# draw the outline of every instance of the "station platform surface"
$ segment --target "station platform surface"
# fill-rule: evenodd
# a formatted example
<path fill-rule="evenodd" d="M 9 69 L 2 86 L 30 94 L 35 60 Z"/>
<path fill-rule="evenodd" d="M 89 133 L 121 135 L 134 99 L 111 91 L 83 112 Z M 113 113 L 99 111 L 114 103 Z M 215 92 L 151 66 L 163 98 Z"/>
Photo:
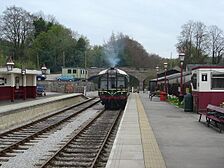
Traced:
<path fill-rule="evenodd" d="M 106 167 L 111 168 L 170 168 L 224 168 L 224 133 L 220 133 L 214 129 L 206 126 L 204 117 L 202 122 L 198 122 L 199 115 L 192 112 L 184 112 L 184 110 L 168 103 L 169 102 L 160 101 L 158 97 L 154 97 L 151 102 L 147 93 L 142 93 L 138 94 L 133 92 L 129 97 L 126 108 L 124 112 L 118 132 Z"/>
<path fill-rule="evenodd" d="M 81 95 L 80 93 L 62 94 L 63 93 L 46 92 L 47 96 L 39 96 L 34 99 L 35 98 L 30 98 L 25 100 L 21 99 L 17 99 L 13 102 L 10 101 L 12 100 L 4 100 L 0 101 L 0 113 L 2 113 L 14 110 L 31 106 L 53 101 L 67 98 L 72 97 L 77 95 Z"/>

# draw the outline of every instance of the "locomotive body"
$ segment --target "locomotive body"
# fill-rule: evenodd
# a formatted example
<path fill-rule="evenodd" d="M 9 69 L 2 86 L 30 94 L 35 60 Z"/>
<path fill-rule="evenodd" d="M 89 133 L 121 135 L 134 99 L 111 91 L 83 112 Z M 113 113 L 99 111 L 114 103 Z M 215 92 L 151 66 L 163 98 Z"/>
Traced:
<path fill-rule="evenodd" d="M 124 108 L 126 104 L 127 100 L 129 94 L 128 87 L 129 78 L 127 73 L 117 68 L 111 68 L 104 70 L 99 73 L 98 92 L 98 94 L 102 102 L 106 109 L 117 109 Z"/>

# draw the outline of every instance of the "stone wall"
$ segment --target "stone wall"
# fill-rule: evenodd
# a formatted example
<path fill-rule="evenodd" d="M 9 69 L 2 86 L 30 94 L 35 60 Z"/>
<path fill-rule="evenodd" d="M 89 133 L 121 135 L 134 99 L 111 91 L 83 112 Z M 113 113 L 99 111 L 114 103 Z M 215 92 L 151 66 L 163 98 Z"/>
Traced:
<path fill-rule="evenodd" d="M 49 100 L 47 98 L 45 103 L 36 104 L 31 106 L 27 105 L 27 107 L 19 108 L 18 109 L 0 113 L 0 130 L 2 130 L 15 126 L 25 123 L 30 122 L 38 118 L 60 109 L 76 104 L 82 101 L 86 100 L 86 98 L 84 96 L 80 95 L 71 97 L 63 98 L 56 100 Z"/>
<path fill-rule="evenodd" d="M 84 82 L 80 81 L 74 82 L 58 81 L 50 81 L 47 80 L 43 81 L 38 81 L 37 84 L 39 84 L 44 85 L 44 86 L 46 90 L 46 91 L 53 92 L 68 93 L 67 87 L 65 87 L 69 85 L 73 87 L 73 91 L 69 93 L 83 93 L 84 91 L 84 86 L 88 85 L 87 86 L 87 91 L 94 91 L 98 88 L 97 87 L 94 83 L 90 82 Z"/>

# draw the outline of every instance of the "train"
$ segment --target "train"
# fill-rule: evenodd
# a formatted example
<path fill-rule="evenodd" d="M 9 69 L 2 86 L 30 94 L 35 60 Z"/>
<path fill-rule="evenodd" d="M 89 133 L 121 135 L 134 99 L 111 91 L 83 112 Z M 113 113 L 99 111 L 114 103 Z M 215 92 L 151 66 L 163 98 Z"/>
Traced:
<path fill-rule="evenodd" d="M 99 72 L 98 77 L 98 94 L 101 100 L 101 102 L 105 107 L 105 109 L 124 109 L 128 98 L 129 92 L 129 75 L 125 72 L 124 71 L 114 67 L 112 67 Z"/>

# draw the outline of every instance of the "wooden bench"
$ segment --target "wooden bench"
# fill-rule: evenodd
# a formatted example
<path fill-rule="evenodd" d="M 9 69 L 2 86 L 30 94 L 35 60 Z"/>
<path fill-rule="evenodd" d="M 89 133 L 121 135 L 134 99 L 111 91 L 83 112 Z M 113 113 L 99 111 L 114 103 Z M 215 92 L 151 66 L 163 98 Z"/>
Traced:
<path fill-rule="evenodd" d="M 208 128 L 212 123 L 211 121 L 215 122 L 214 123 L 214 126 L 218 128 L 219 128 L 220 134 L 222 131 L 222 127 L 224 123 L 224 108 L 223 108 L 209 104 L 208 103 L 207 110 L 208 111 L 203 112 L 199 112 L 200 117 L 199 118 L 199 123 L 201 120 L 202 115 L 205 115 L 207 124 Z"/>

